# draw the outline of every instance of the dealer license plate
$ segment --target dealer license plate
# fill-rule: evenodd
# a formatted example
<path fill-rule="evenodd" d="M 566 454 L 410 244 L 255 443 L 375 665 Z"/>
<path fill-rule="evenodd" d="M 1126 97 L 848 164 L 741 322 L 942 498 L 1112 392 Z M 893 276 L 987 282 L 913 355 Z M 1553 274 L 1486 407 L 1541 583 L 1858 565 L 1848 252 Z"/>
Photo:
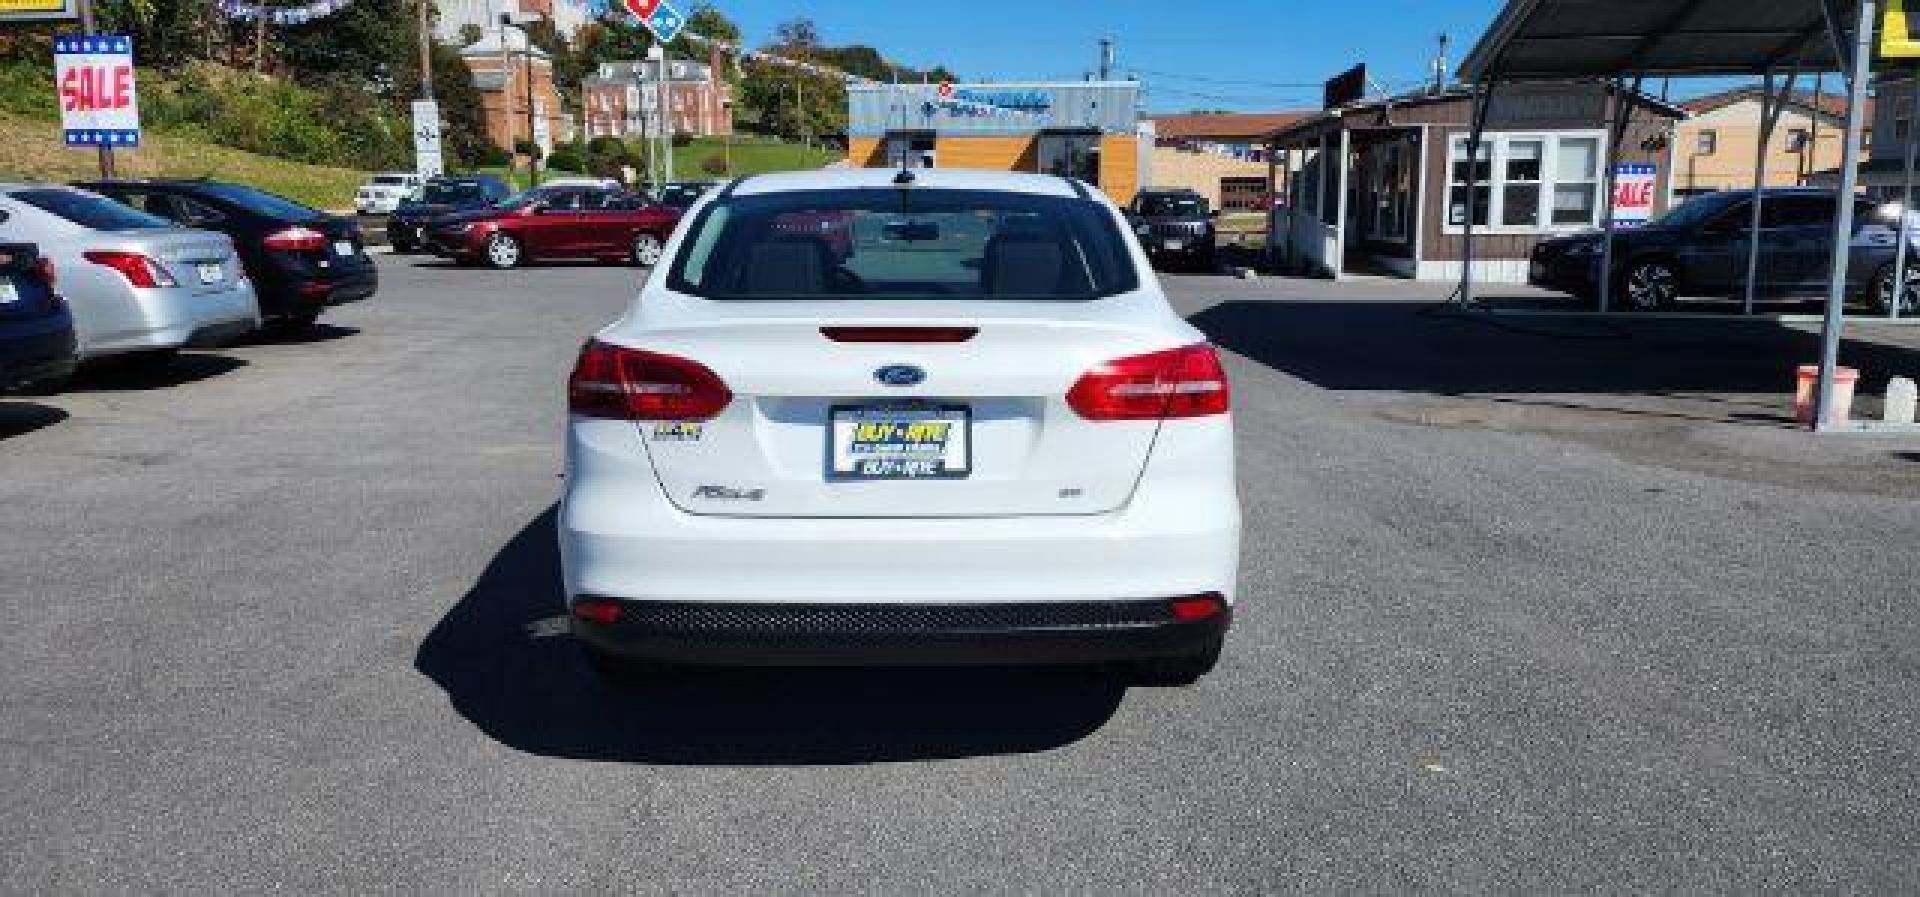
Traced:
<path fill-rule="evenodd" d="M 220 283 L 225 280 L 225 273 L 223 267 L 217 263 L 198 263 L 196 268 L 199 281 L 204 285 L 211 285 Z"/>
<path fill-rule="evenodd" d="M 833 478 L 866 480 L 964 478 L 971 472 L 970 412 L 966 406 L 912 403 L 836 406 L 831 409 L 829 473 Z"/>
<path fill-rule="evenodd" d="M 1181 241 L 1175 240 L 1167 240 L 1163 242 L 1163 248 L 1168 251 L 1178 251 L 1183 249 L 1184 245 Z"/>
<path fill-rule="evenodd" d="M 0 305 L 10 304 L 19 301 L 19 294 L 14 284 L 7 280 L 0 280 Z"/>
<path fill-rule="evenodd" d="M 355 253 L 354 244 L 350 241 L 335 241 L 333 244 L 335 254 L 341 257 L 352 257 Z"/>

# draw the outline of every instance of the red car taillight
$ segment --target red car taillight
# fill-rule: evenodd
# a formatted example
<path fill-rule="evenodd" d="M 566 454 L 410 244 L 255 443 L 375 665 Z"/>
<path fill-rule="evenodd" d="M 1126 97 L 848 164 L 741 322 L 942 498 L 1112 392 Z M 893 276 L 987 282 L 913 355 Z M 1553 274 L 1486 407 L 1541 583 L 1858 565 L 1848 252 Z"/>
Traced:
<path fill-rule="evenodd" d="M 55 288 L 57 284 L 57 270 L 51 259 L 43 256 L 37 260 L 36 268 L 38 273 L 50 290 Z"/>
<path fill-rule="evenodd" d="M 569 405 L 572 412 L 583 416 L 630 420 L 708 420 L 720 414 L 732 400 L 732 392 L 710 368 L 690 359 L 594 341 L 590 341 L 583 349 L 569 381 Z"/>
<path fill-rule="evenodd" d="M 316 230 L 303 226 L 295 225 L 267 235 L 262 241 L 268 249 L 283 251 L 311 251 L 323 249 L 327 243 L 326 235 Z"/>
<path fill-rule="evenodd" d="M 1082 375 L 1067 394 L 1068 405 L 1085 419 L 1096 421 L 1137 420 L 1196 417 L 1227 413 L 1230 405 L 1229 386 L 1215 348 L 1204 343 L 1112 360 Z"/>
<path fill-rule="evenodd" d="M 117 270 L 135 288 L 173 287 L 177 284 L 170 274 L 156 261 L 140 253 L 116 251 L 87 251 L 82 254 L 86 260 Z"/>

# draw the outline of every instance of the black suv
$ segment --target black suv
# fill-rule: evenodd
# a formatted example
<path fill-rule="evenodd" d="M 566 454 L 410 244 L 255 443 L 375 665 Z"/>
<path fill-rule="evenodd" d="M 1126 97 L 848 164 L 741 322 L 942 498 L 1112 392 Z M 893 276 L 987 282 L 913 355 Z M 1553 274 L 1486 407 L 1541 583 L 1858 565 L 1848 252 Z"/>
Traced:
<path fill-rule="evenodd" d="M 1149 257 L 1157 265 L 1170 260 L 1205 271 L 1215 266 L 1217 210 L 1211 210 L 1207 199 L 1194 190 L 1183 189 L 1148 189 L 1140 191 L 1126 209 L 1127 216 Z"/>
<path fill-rule="evenodd" d="M 257 188 L 219 181 L 157 179 L 95 182 L 76 184 L 184 226 L 223 233 L 231 238 L 246 275 L 252 281 L 262 316 L 270 328 L 293 333 L 310 328 L 326 307 L 369 298 L 377 291 L 378 273 L 374 262 L 365 252 L 359 227 L 350 219 L 334 216 Z"/>
<path fill-rule="evenodd" d="M 432 177 L 413 195 L 401 201 L 389 218 L 387 225 L 387 239 L 395 252 L 408 253 L 424 247 L 423 233 L 430 220 L 445 214 L 477 210 L 493 206 L 512 194 L 508 186 L 498 178 L 488 175 L 463 175 Z"/>
<path fill-rule="evenodd" d="M 1749 191 L 1710 193 L 1693 198 L 1643 227 L 1615 232 L 1613 251 L 1613 305 L 1626 310 L 1655 310 L 1673 307 L 1681 296 L 1743 297 L 1748 265 L 1752 209 Z M 1763 191 L 1759 236 L 1760 250 L 1756 295 L 1767 298 L 1823 297 L 1829 280 L 1836 204 L 1833 190 L 1812 188 L 1782 188 Z M 1856 200 L 1854 236 L 1850 244 L 1848 296 L 1863 298 L 1881 314 L 1890 310 L 1892 266 L 1897 245 L 1897 215 L 1885 215 L 1865 200 Z M 1529 283 L 1563 291 L 1591 301 L 1596 298 L 1603 235 L 1591 232 L 1540 242 L 1530 257 Z M 1913 311 L 1920 285 L 1910 280 L 1902 302 L 1902 313 Z M 1920 254 L 1910 245 L 1911 265 L 1920 265 Z"/>

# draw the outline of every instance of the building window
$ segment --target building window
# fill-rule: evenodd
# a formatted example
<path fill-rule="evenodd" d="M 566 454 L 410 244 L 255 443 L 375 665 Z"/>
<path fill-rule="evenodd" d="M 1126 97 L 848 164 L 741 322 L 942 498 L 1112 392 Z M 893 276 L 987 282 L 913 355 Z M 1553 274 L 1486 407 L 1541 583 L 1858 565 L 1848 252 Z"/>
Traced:
<path fill-rule="evenodd" d="M 1809 142 L 1809 134 L 1807 129 L 1801 128 L 1789 129 L 1787 141 L 1787 149 L 1791 152 L 1802 152 L 1806 150 Z"/>
<path fill-rule="evenodd" d="M 1269 185 L 1266 178 L 1254 176 L 1224 176 L 1220 178 L 1221 209 L 1226 210 L 1247 211 L 1260 209 L 1269 192 Z"/>
<path fill-rule="evenodd" d="M 1696 155 L 1714 155 L 1717 150 L 1717 131 L 1710 129 L 1706 129 L 1699 132 L 1696 139 Z"/>
<path fill-rule="evenodd" d="M 1470 198 L 1475 228 L 1498 222 L 1496 229 L 1523 232 L 1596 226 L 1598 222 L 1601 175 L 1600 138 L 1583 134 L 1533 135 L 1497 134 L 1484 136 L 1471 173 L 1468 168 L 1465 136 L 1457 136 L 1450 142 L 1447 227 L 1464 227 Z M 1470 172 L 1475 183 L 1471 198 L 1468 194 L 1467 183 Z"/>
<path fill-rule="evenodd" d="M 1038 138 L 1036 157 L 1040 173 L 1075 178 L 1095 187 L 1100 185 L 1100 135 L 1096 133 L 1043 133 Z"/>

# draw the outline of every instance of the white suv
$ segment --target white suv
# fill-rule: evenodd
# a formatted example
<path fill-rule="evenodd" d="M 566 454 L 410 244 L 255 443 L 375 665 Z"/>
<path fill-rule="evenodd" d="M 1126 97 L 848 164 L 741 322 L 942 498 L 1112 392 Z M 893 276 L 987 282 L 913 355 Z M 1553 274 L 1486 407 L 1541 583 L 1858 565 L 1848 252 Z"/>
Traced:
<path fill-rule="evenodd" d="M 1171 309 L 1118 208 L 1080 183 L 1056 177 L 969 171 L 838 170 L 749 177 L 711 194 L 692 208 L 627 314 L 587 343 L 570 380 L 567 484 L 558 528 L 574 632 L 600 670 L 623 674 L 681 664 L 836 664 L 1059 663 L 1115 665 L 1143 683 L 1188 684 L 1213 668 L 1232 611 L 1240 536 L 1228 388 L 1216 350 Z"/>
<path fill-rule="evenodd" d="M 418 174 L 393 172 L 377 174 L 359 188 L 354 199 L 355 210 L 360 214 L 391 214 L 399 204 L 422 186 L 423 180 Z"/>

